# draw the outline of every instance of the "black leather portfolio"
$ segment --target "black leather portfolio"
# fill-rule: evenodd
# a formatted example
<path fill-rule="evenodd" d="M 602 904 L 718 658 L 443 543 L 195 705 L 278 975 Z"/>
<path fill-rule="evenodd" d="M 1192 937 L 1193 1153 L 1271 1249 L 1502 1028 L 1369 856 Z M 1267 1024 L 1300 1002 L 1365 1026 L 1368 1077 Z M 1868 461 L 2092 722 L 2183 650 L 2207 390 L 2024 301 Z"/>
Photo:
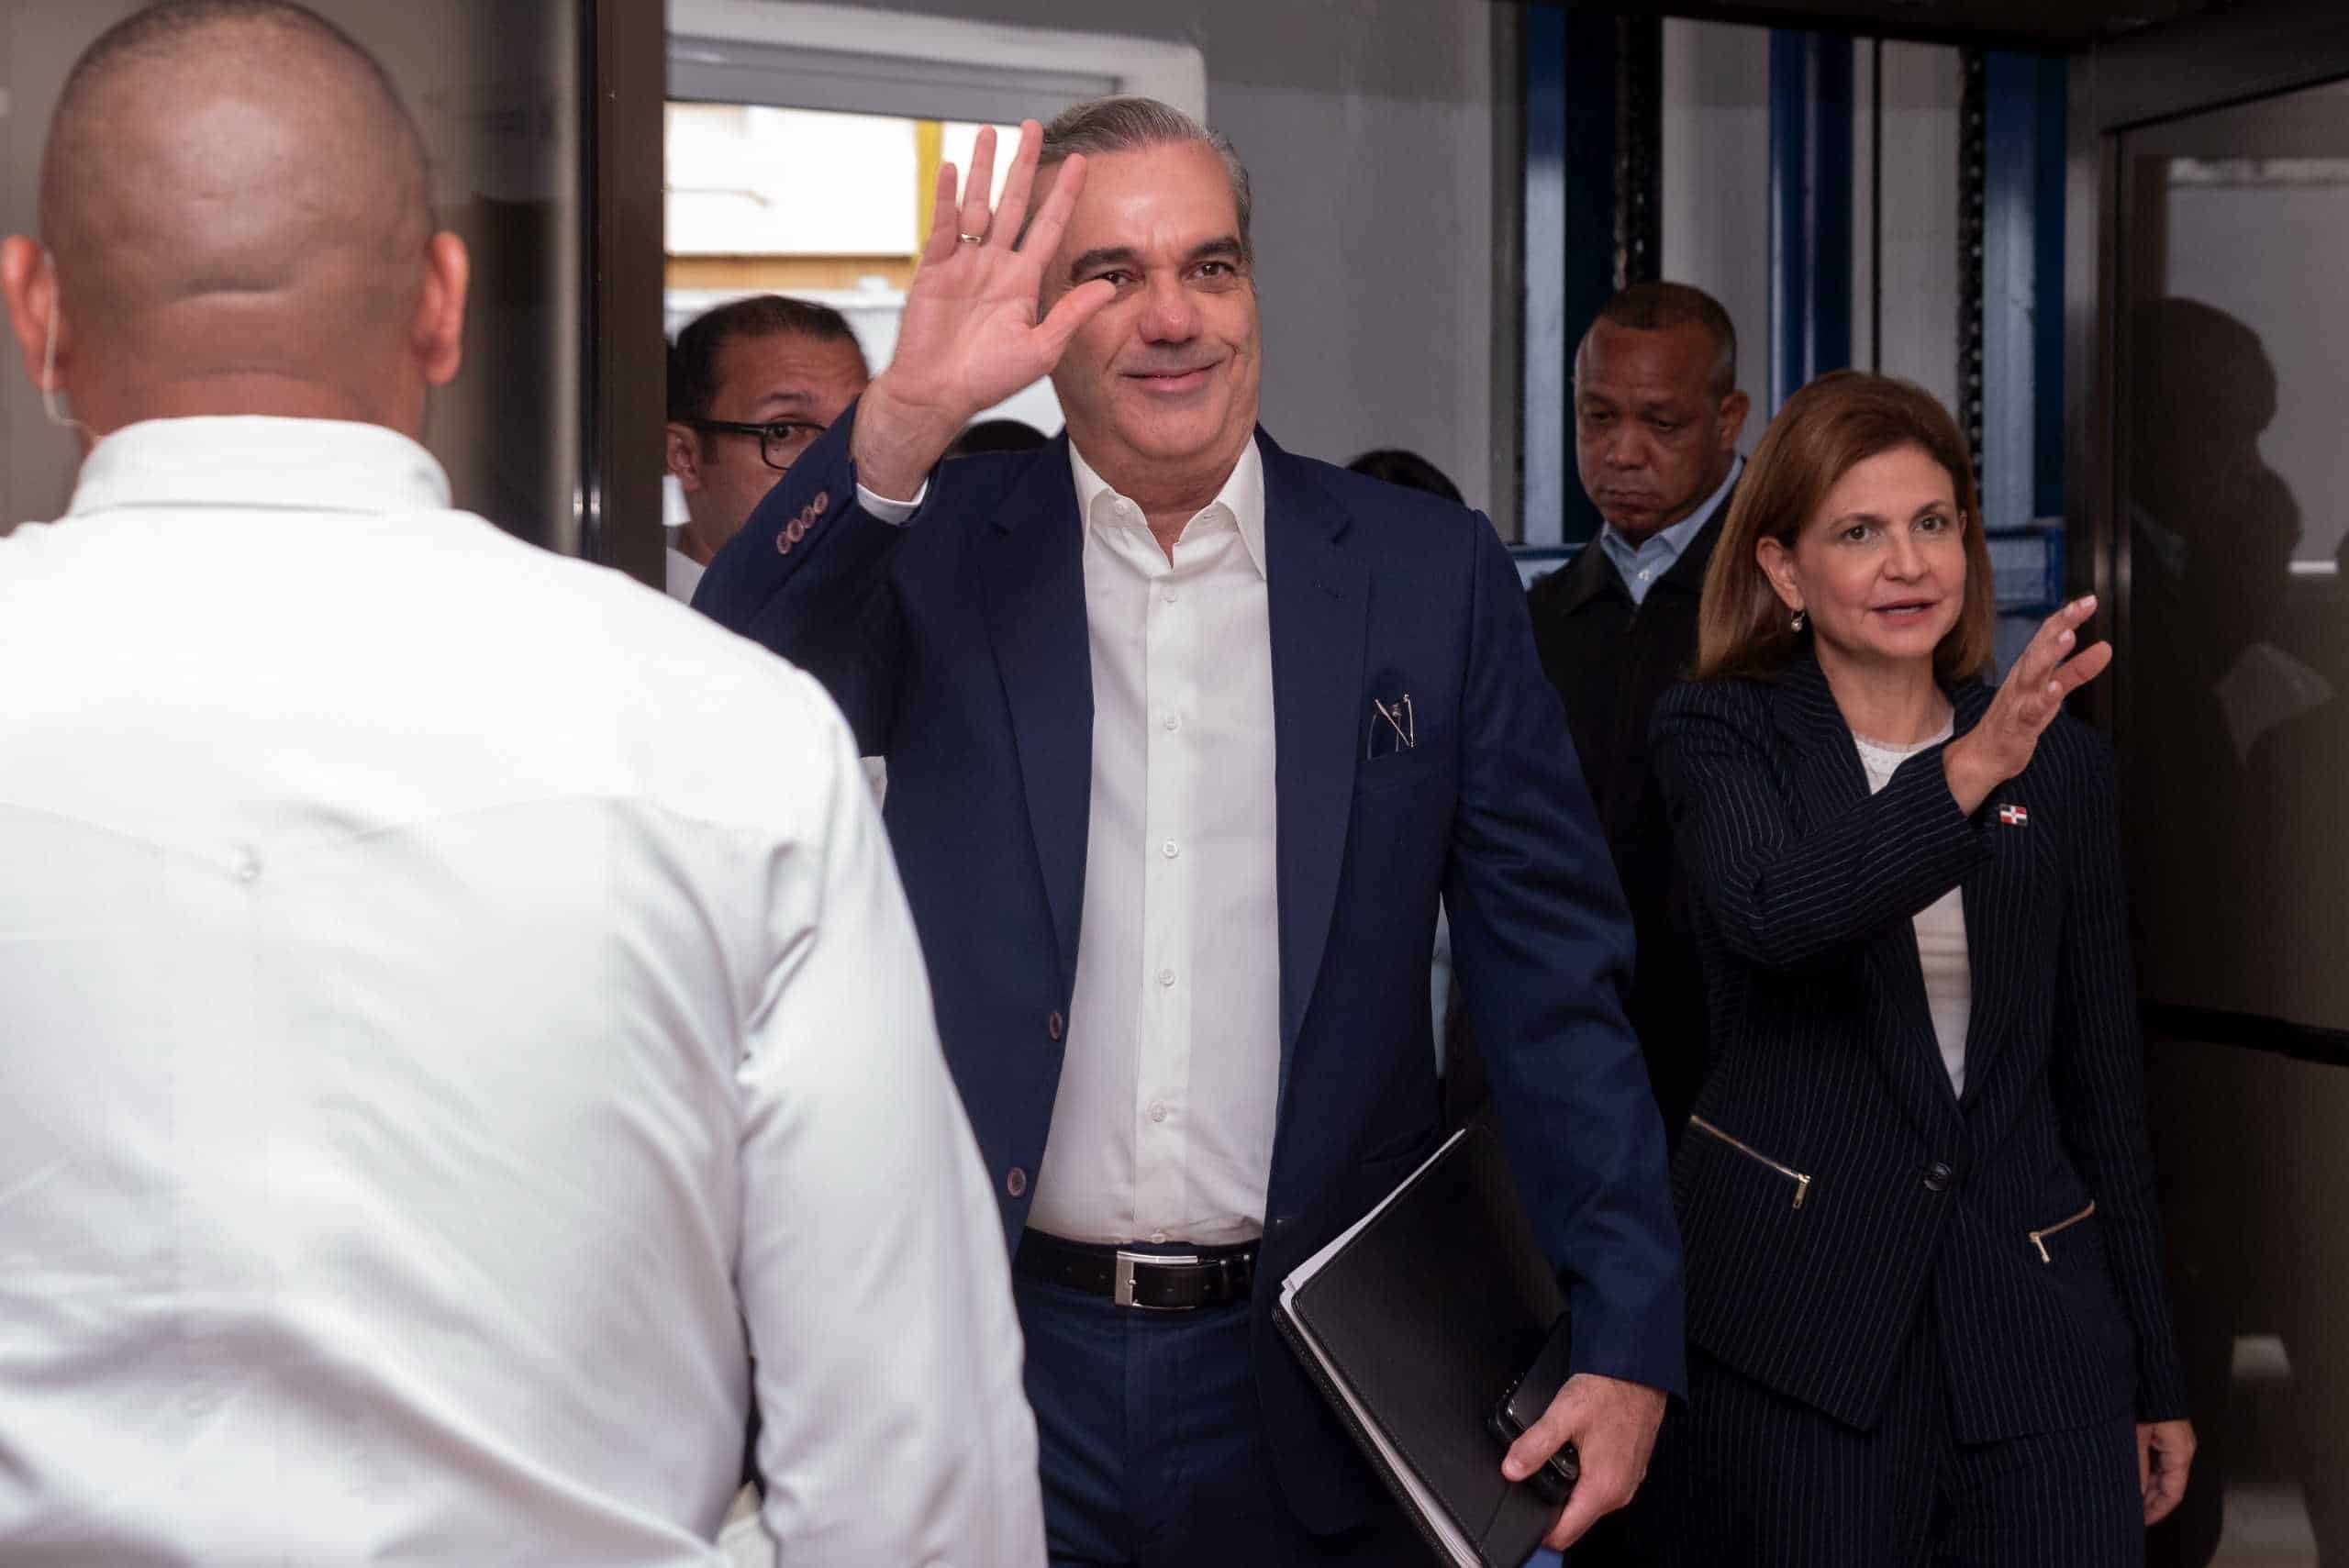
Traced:
<path fill-rule="evenodd" d="M 1286 1277 L 1275 1312 L 1279 1328 L 1441 1562 L 1468 1568 L 1521 1568 L 1560 1512 L 1530 1484 L 1510 1485 L 1500 1473 L 1505 1447 L 1490 1426 L 1497 1404 L 1544 1409 L 1565 1368 L 1564 1296 L 1531 1233 L 1496 1136 L 1479 1125 L 1457 1132 L 1370 1214 Z M 1529 1371 L 1551 1383 L 1547 1392 L 1530 1386 Z"/>

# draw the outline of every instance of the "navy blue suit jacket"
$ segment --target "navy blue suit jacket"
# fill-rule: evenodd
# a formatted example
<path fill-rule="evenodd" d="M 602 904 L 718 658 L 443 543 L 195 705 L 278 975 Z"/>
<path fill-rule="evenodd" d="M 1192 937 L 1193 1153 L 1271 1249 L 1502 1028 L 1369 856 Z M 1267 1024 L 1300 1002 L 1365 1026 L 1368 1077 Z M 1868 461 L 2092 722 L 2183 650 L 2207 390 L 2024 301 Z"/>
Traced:
<path fill-rule="evenodd" d="M 2029 764 L 1969 817 L 1956 809 L 1936 747 L 1909 759 L 1872 795 L 1850 732 L 1818 663 L 1805 657 L 1774 683 L 1726 680 L 1675 686 L 1653 719 L 1658 775 L 1693 885 L 1710 1018 L 1709 1071 L 1673 1172 L 1687 1247 L 1690 1339 L 1746 1374 L 1854 1426 L 1874 1426 L 1919 1315 L 1933 1313 L 1957 1438 L 1974 1443 L 2082 1426 L 2133 1410 L 2144 1421 L 2185 1415 L 2143 1113 L 2142 1062 L 2109 744 L 2076 720 L 2059 715 Z M 1954 886 L 1962 888 L 1972 992 L 1963 1097 L 1954 1093 L 1935 1040 L 1911 917 Z M 1978 722 L 1993 693 L 1974 683 L 1951 691 L 1959 735 Z"/>
<path fill-rule="evenodd" d="M 1679 1265 L 1657 1117 L 1620 1002 L 1632 955 L 1624 903 L 1571 748 L 1560 703 L 1538 664 L 1517 573 L 1489 522 L 1462 507 L 1285 453 L 1261 432 L 1275 736 L 1280 1040 L 1280 1095 L 1255 1303 L 1256 1375 L 1285 1496 L 1308 1528 L 1332 1531 L 1361 1517 L 1372 1494 L 1368 1473 L 1272 1327 L 1280 1278 L 1380 1199 L 1440 1139 L 1427 980 L 1439 895 L 1449 906 L 1455 961 L 1502 1115 L 1502 1135 L 1542 1240 L 1570 1293 L 1577 1367 L 1679 1391 L 1684 1378 Z M 696 606 L 810 670 L 833 691 L 867 751 L 887 757 L 886 821 L 929 964 L 944 1046 L 1016 1243 L 1045 1148 L 1074 973 L 1088 825 L 1092 705 L 1080 520 L 1065 437 L 1034 452 L 960 457 L 940 465 L 920 516 L 894 528 L 858 507 L 849 450 L 852 412 L 800 460 L 704 577 Z M 1368 760 L 1374 698 L 1412 697 L 1418 745 Z"/>

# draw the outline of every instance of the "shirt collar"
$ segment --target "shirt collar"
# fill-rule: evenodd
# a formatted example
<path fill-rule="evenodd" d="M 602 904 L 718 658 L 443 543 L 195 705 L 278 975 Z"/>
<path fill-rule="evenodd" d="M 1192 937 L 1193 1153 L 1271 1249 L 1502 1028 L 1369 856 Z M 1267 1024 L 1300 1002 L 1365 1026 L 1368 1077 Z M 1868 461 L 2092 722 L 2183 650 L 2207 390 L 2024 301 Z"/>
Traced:
<path fill-rule="evenodd" d="M 420 444 L 384 427 L 351 421 L 250 416 L 207 417 L 145 420 L 114 431 L 96 443 L 84 461 L 67 516 L 147 506 L 217 506 L 370 513 L 449 509 L 450 484 L 439 462 Z"/>
<path fill-rule="evenodd" d="M 1745 460 L 1739 454 L 1723 482 L 1685 518 L 1637 543 L 1625 537 L 1611 523 L 1604 526 L 1600 539 L 1611 560 L 1626 564 L 1660 552 L 1666 560 L 1677 560 L 1698 533 L 1714 516 L 1735 485 Z"/>
<path fill-rule="evenodd" d="M 664 550 L 664 584 L 666 592 L 680 602 L 690 603 L 707 570 L 705 564 L 697 562 L 678 548 L 674 539 L 678 530 L 672 530 L 672 540 Z"/>
<path fill-rule="evenodd" d="M 1256 441 L 1252 438 L 1219 493 L 1199 516 L 1219 506 L 1232 518 L 1250 559 L 1261 577 L 1267 576 L 1264 549 L 1265 489 L 1262 457 Z M 1105 495 L 1125 501 L 1087 462 L 1072 439 L 1069 450 L 1080 516 L 1085 527 L 1091 527 L 1096 501 Z"/>

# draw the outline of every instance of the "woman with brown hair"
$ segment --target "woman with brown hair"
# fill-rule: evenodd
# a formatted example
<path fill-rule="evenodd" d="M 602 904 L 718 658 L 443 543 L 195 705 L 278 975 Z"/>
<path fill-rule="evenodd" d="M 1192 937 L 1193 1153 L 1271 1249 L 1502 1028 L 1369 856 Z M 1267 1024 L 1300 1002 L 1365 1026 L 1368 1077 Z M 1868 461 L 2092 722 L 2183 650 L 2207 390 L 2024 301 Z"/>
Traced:
<path fill-rule="evenodd" d="M 1687 1274 L 1691 1394 L 1660 1446 L 1642 1512 L 1668 1562 L 1824 1568 L 1900 1563 L 2101 1566 L 2143 1562 L 2143 1529 L 2181 1496 L 2193 1446 L 2164 1287 L 2108 746 L 2060 705 L 2110 661 L 2109 646 L 2079 647 L 2092 598 L 2050 617 L 1996 690 L 1982 683 L 1992 655 L 1993 587 L 1968 451 L 1949 414 L 1917 386 L 1846 371 L 1811 383 L 1781 407 L 1749 464 L 1705 584 L 1697 678 L 1665 696 L 1653 721 L 1658 773 L 1693 888 L 1709 1002 L 1709 1075 L 1674 1165 Z"/>

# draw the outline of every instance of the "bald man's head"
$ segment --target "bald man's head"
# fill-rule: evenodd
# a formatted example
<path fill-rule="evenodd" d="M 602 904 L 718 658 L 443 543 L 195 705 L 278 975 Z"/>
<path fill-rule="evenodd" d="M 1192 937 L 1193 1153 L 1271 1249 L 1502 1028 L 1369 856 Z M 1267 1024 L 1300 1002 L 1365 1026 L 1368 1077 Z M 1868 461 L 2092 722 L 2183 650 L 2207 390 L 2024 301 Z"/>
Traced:
<path fill-rule="evenodd" d="M 37 253 L 13 239 L 0 264 L 20 339 L 58 316 L 58 372 L 79 413 L 102 432 L 125 419 L 197 412 L 310 413 L 419 427 L 424 389 L 454 374 L 464 278 L 462 246 L 433 231 L 422 138 L 380 64 L 335 26 L 288 0 L 165 0 L 113 27 L 78 61 L 61 93 L 43 159 L 39 217 L 53 269 L 44 280 Z"/>

